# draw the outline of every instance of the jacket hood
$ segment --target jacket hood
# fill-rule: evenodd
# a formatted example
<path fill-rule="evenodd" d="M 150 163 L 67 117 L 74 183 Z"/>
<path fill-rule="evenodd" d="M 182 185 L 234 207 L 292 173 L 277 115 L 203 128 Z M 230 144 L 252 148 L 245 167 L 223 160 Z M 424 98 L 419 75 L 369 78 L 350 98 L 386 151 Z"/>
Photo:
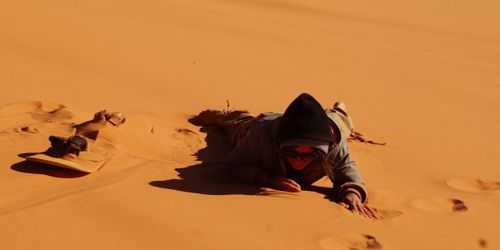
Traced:
<path fill-rule="evenodd" d="M 329 144 L 334 143 L 334 139 L 332 134 L 332 130 L 329 119 L 321 105 L 316 99 L 307 93 L 303 93 L 296 98 L 288 107 L 282 117 L 277 132 L 277 139 L 278 143 L 290 140 L 295 140 L 299 139 L 320 141 Z"/>

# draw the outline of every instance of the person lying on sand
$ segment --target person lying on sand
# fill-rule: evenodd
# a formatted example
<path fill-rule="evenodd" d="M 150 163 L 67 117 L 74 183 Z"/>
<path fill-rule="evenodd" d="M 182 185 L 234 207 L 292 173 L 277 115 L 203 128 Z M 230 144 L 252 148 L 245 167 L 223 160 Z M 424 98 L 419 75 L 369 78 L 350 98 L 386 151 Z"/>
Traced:
<path fill-rule="evenodd" d="M 372 210 L 364 204 L 367 197 L 367 192 L 364 186 L 364 181 L 350 156 L 347 140 L 352 130 L 352 122 L 347 113 L 344 103 L 336 103 L 333 108 L 325 111 L 317 100 L 306 92 L 299 96 L 289 105 L 284 114 L 278 113 L 266 113 L 255 117 L 251 116 L 245 111 L 224 112 L 211 110 L 207 110 L 192 118 L 191 122 L 198 125 L 219 125 L 223 126 L 234 148 L 227 158 L 227 171 L 233 176 L 246 183 L 291 192 L 300 192 L 302 188 L 308 186 L 327 175 L 333 183 L 333 190 L 335 195 L 345 207 L 368 218 L 377 218 Z"/>

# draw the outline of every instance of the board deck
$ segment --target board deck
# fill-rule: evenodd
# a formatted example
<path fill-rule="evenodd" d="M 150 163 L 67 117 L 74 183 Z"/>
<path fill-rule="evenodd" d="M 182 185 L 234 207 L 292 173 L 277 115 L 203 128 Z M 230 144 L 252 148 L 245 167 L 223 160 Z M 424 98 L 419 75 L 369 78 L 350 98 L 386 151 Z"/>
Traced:
<path fill-rule="evenodd" d="M 26 158 L 26 160 L 41 163 L 73 170 L 87 173 L 91 173 L 96 171 L 100 169 L 103 165 L 107 163 L 111 157 L 111 153 L 105 151 L 89 152 L 80 152 L 80 155 L 76 158 L 63 158 L 53 157 L 43 153 L 30 156 Z"/>

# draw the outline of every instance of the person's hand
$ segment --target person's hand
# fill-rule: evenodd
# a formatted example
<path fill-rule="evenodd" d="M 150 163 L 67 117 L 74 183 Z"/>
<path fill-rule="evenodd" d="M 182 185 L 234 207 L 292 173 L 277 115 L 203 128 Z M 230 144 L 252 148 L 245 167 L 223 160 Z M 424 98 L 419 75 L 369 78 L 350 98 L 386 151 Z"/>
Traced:
<path fill-rule="evenodd" d="M 274 179 L 271 184 L 272 187 L 278 190 L 290 192 L 299 192 L 301 191 L 301 187 L 299 184 L 292 180 L 282 176 L 281 176 Z"/>
<path fill-rule="evenodd" d="M 358 213 L 358 214 L 371 219 L 378 219 L 378 218 L 372 210 L 367 206 L 363 204 L 360 197 L 356 194 L 352 192 L 348 192 L 348 193 L 344 195 L 343 200 L 340 204 L 354 213 Z"/>

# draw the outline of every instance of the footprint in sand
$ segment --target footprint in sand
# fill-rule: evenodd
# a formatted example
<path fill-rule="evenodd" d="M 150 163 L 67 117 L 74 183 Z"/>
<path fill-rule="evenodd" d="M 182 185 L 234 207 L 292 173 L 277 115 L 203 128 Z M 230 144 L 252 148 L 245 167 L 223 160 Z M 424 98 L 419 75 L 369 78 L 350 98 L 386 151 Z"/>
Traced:
<path fill-rule="evenodd" d="M 403 214 L 403 212 L 395 210 L 389 209 L 384 209 L 387 208 L 399 207 L 402 202 L 404 201 L 404 197 L 394 193 L 395 192 L 379 189 L 370 189 L 369 191 L 370 195 L 369 200 L 369 206 L 378 218 L 385 219 L 390 219 L 399 216 Z"/>
<path fill-rule="evenodd" d="M 39 132 L 37 128 L 30 126 L 25 126 L 23 127 L 14 129 L 15 132 L 18 133 L 29 133 L 34 134 Z"/>
<path fill-rule="evenodd" d="M 382 248 L 382 245 L 378 242 L 374 236 L 362 234 L 343 234 L 321 239 L 319 242 L 319 244 L 322 249 L 329 250 L 377 250 Z"/>
<path fill-rule="evenodd" d="M 72 113 L 65 109 L 65 106 L 59 104 L 55 104 L 35 101 L 36 102 L 24 102 L 7 105 L 0 108 L 0 132 L 7 133 L 38 133 L 41 127 L 42 129 L 49 124 L 55 126 L 59 125 L 68 128 L 64 130 L 70 130 L 72 124 L 67 121 L 73 117 Z"/>
<path fill-rule="evenodd" d="M 486 239 L 482 238 L 479 238 L 478 242 L 479 246 L 483 248 L 487 248 L 488 246 L 488 241 L 487 243 Z"/>
<path fill-rule="evenodd" d="M 391 219 L 395 217 L 399 216 L 403 214 L 403 212 L 395 210 L 389 210 L 376 208 L 370 207 L 377 217 L 377 218 L 382 219 Z"/>
<path fill-rule="evenodd" d="M 460 200 L 451 198 L 450 199 L 444 198 L 435 198 L 433 199 L 421 199 L 413 200 L 411 203 L 413 207 L 429 212 L 438 213 L 463 212 L 468 210 L 468 209 L 464 202 Z"/>
<path fill-rule="evenodd" d="M 468 192 L 472 192 L 477 193 L 483 191 L 492 191 L 500 189 L 500 182 L 479 180 L 480 179 L 451 179 L 446 182 L 448 186 L 457 190 Z"/>

